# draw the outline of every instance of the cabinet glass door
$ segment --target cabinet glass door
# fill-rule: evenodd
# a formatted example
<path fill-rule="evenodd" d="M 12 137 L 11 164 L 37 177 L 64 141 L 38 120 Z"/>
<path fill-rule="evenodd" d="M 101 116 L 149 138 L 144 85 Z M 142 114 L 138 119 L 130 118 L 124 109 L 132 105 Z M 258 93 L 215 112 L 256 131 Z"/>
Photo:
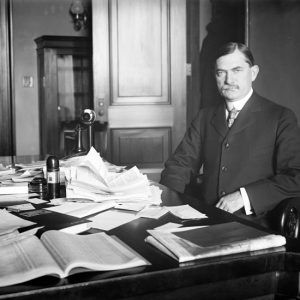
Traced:
<path fill-rule="evenodd" d="M 57 56 L 57 69 L 58 91 L 58 118 L 60 126 L 60 152 L 65 155 L 67 155 L 71 153 L 76 143 L 75 138 L 75 129 L 83 110 L 87 108 L 91 108 L 91 102 L 92 98 L 91 96 L 90 63 L 88 58 L 80 55 L 60 55 Z M 86 131 L 83 131 L 83 143 L 86 144 Z"/>

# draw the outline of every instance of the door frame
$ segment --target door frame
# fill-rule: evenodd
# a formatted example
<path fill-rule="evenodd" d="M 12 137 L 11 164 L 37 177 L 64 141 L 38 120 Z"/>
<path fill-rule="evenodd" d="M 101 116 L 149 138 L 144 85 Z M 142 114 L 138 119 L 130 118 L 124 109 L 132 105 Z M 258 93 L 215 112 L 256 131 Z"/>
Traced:
<path fill-rule="evenodd" d="M 11 9 L 11 0 L 4 0 L 0 2 L 0 37 L 1 35 L 0 44 L 0 88 L 1 110 L 0 114 L 1 118 L 0 127 L 0 137 L 1 141 L 0 148 L 0 156 L 9 156 L 13 157 L 15 155 L 14 112 L 14 104 L 12 90 L 13 81 L 12 74 L 12 50 Z"/>

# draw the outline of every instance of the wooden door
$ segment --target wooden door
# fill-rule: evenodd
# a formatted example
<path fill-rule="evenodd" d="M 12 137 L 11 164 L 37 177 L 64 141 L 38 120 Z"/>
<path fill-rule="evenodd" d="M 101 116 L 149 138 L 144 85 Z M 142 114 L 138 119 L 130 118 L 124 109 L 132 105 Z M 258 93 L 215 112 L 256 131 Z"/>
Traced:
<path fill-rule="evenodd" d="M 101 123 L 108 121 L 107 145 L 106 149 L 101 149 L 102 155 L 117 165 L 136 165 L 141 168 L 162 168 L 164 162 L 179 142 L 186 129 L 186 3 L 182 0 L 96 0 L 92 1 L 93 20 L 93 59 L 94 93 L 94 108 Z"/>

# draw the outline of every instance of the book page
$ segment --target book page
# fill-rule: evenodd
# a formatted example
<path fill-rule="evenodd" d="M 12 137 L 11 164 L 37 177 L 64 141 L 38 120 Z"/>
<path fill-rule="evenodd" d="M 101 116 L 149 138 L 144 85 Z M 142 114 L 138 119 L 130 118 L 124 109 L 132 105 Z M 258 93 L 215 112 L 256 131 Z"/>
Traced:
<path fill-rule="evenodd" d="M 103 271 L 123 269 L 128 268 L 147 265 L 148 262 L 134 251 L 117 240 L 104 233 L 99 233 L 87 235 L 71 235 L 56 231 L 47 231 L 42 235 L 41 239 L 44 245 L 56 260 L 57 262 L 64 271 L 65 276 L 79 272 L 86 271 Z"/>
<path fill-rule="evenodd" d="M 0 241 L 0 285 L 1 287 L 20 283 L 46 275 L 62 276 L 62 272 L 57 264 L 36 236 L 33 235 L 27 236 L 28 235 L 22 236 L 6 240 Z"/>

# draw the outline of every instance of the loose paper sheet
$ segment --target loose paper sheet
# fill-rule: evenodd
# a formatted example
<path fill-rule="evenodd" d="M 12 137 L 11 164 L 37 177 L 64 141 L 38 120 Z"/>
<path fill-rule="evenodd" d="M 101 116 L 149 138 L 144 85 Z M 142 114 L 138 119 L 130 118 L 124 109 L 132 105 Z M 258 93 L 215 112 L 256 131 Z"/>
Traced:
<path fill-rule="evenodd" d="M 114 201 L 105 201 L 107 202 L 99 203 L 77 202 L 66 202 L 61 205 L 56 206 L 52 207 L 46 208 L 46 210 L 54 211 L 56 212 L 65 214 L 81 218 L 87 216 L 109 209 L 113 207 L 114 207 L 115 203 Z"/>
<path fill-rule="evenodd" d="M 7 206 L 7 210 L 12 211 L 16 211 L 14 212 L 22 211 L 33 210 L 36 208 L 30 203 L 24 203 L 26 204 L 22 204 Z"/>
<path fill-rule="evenodd" d="M 157 206 L 156 207 L 152 206 L 153 207 L 147 207 L 138 213 L 137 214 L 138 217 L 142 217 L 147 218 L 157 219 L 169 212 L 168 211 L 165 207 L 161 207 Z"/>
<path fill-rule="evenodd" d="M 181 219 L 198 219 L 207 218 L 207 216 L 188 205 L 182 205 L 178 206 L 167 206 L 166 208 L 174 215 L 180 218 Z"/>
<path fill-rule="evenodd" d="M 29 221 L 25 220 L 14 215 L 10 213 L 5 210 L 0 210 L 0 235 L 3 234 L 5 234 L 13 231 L 19 228 L 30 226 L 36 224 L 36 223 Z"/>
<path fill-rule="evenodd" d="M 27 202 L 34 204 L 40 204 L 48 202 L 48 201 L 42 199 L 36 198 L 29 198 L 31 199 L 26 199 Z"/>
<path fill-rule="evenodd" d="M 183 225 L 181 224 L 170 222 L 169 222 L 165 224 L 154 228 L 154 230 L 157 230 L 170 232 L 176 228 L 180 227 Z"/>
<path fill-rule="evenodd" d="M 94 217 L 88 219 L 92 221 L 91 227 L 96 228 L 107 231 L 122 225 L 130 222 L 138 218 L 134 213 L 126 212 L 124 211 L 110 210 L 105 212 L 104 212 L 97 215 Z"/>

